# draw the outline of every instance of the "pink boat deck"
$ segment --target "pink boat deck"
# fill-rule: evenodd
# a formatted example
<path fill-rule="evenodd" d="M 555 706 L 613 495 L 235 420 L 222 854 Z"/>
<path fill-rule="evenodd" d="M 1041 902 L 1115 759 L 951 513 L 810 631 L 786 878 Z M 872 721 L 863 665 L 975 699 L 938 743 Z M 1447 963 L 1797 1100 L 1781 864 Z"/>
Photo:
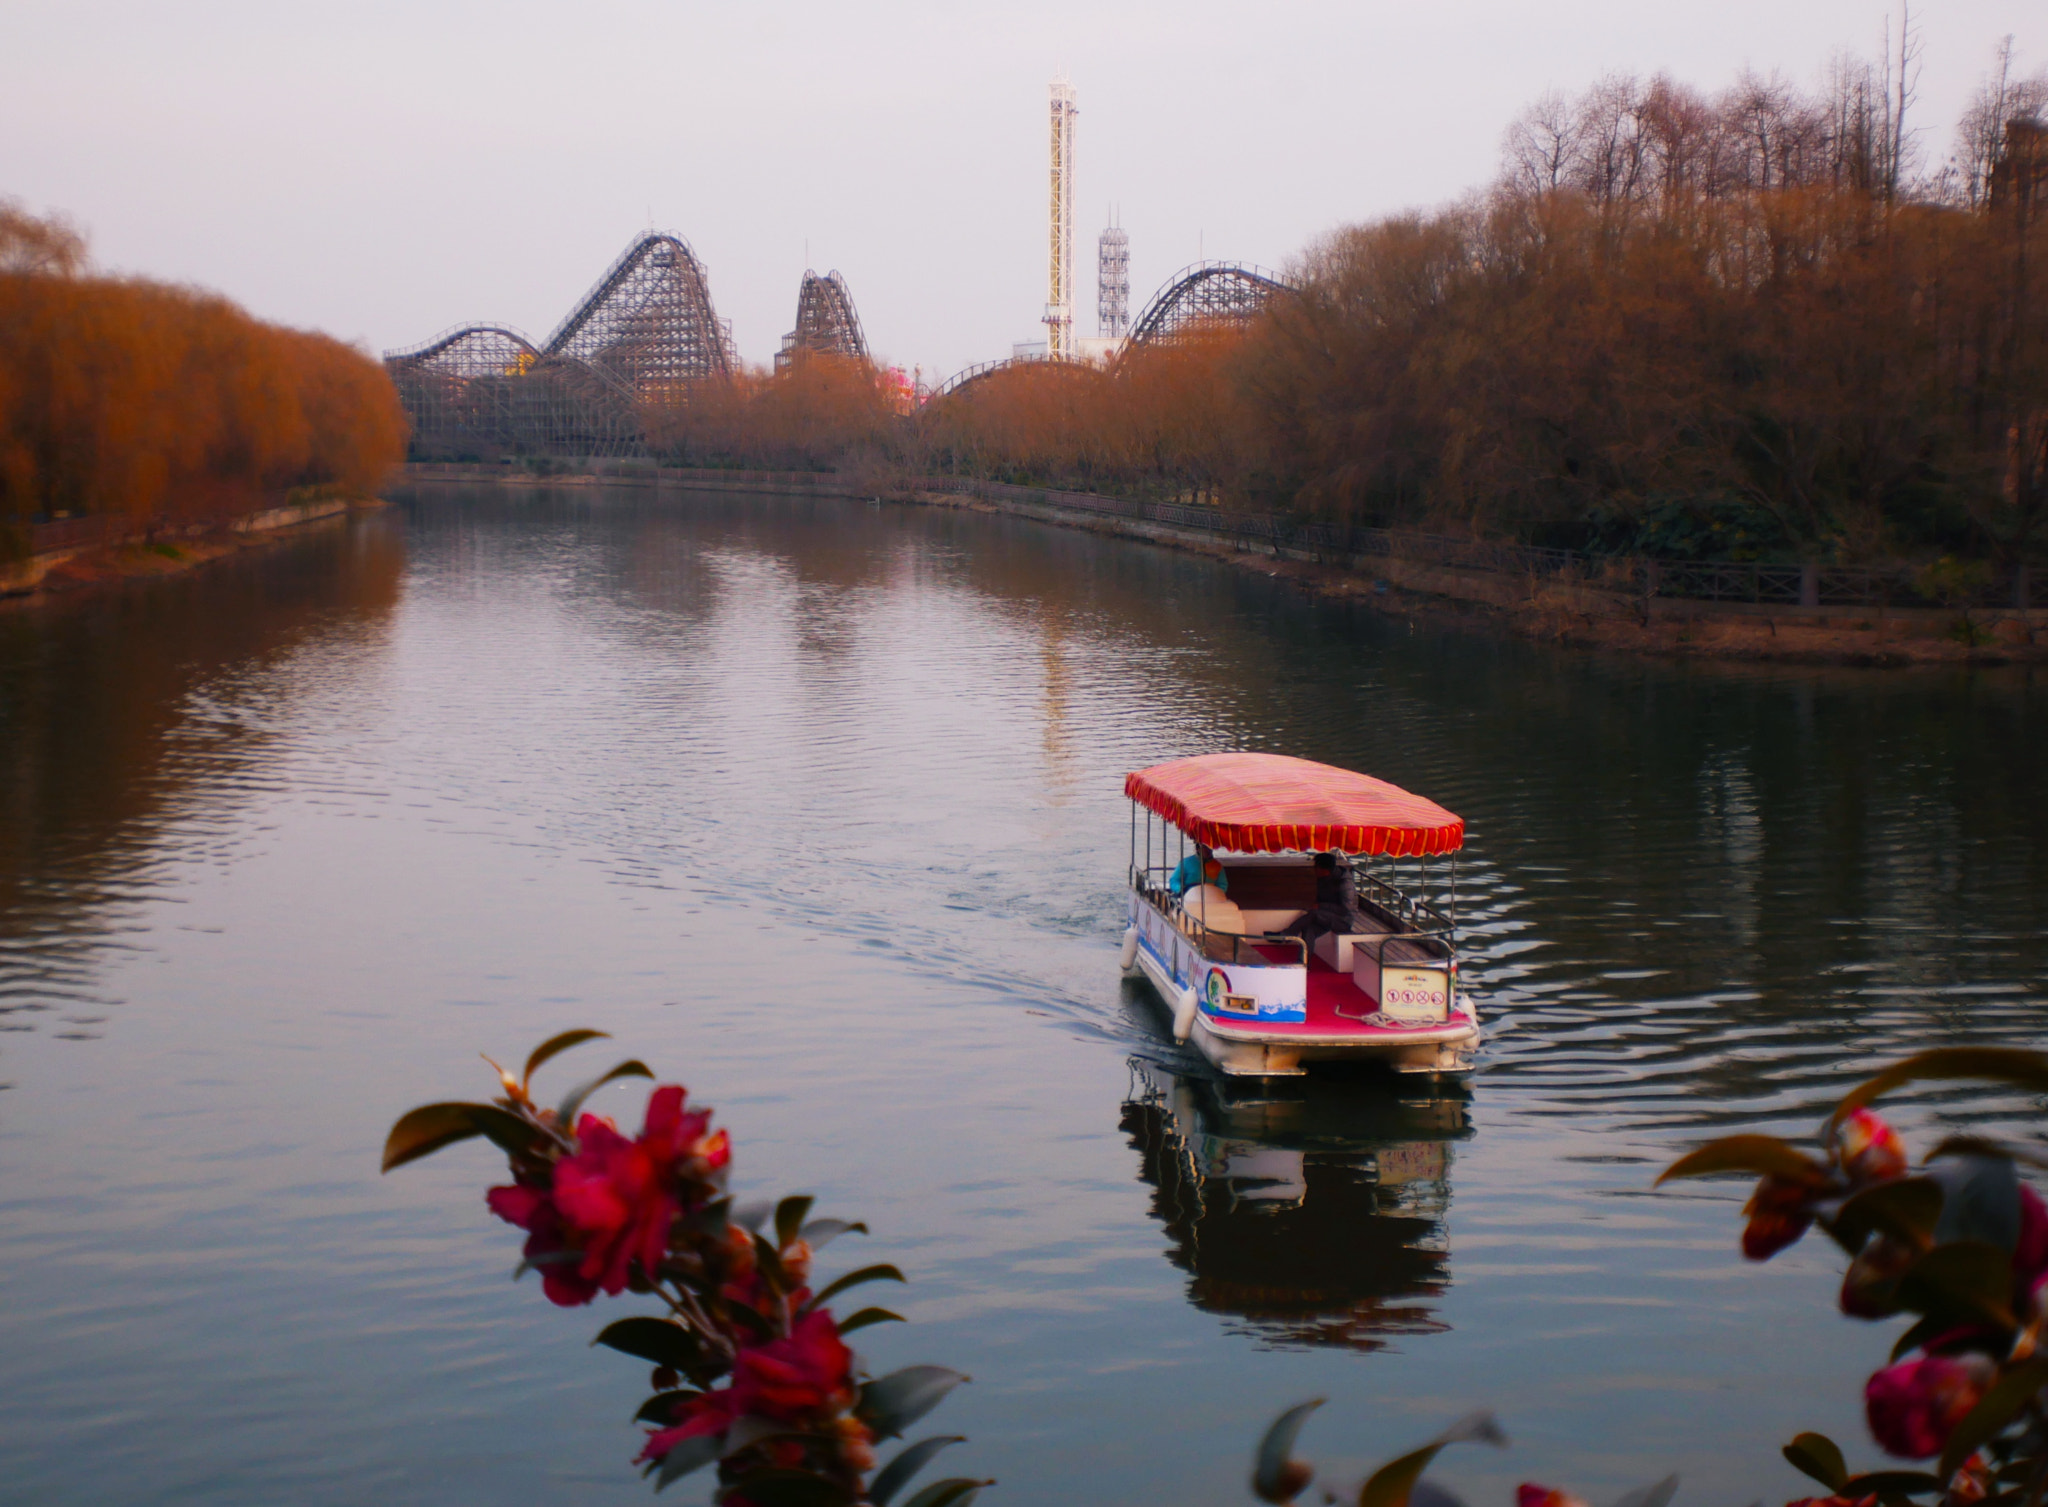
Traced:
<path fill-rule="evenodd" d="M 1259 1021 L 1254 1028 L 1262 1036 L 1328 1036 L 1336 1034 L 1397 1038 L 1420 1032 L 1440 1031 L 1446 1027 L 1469 1023 L 1465 1015 L 1453 1009 L 1445 1022 L 1411 1026 L 1388 1026 L 1367 1023 L 1359 1017 L 1377 1012 L 1379 1003 L 1357 986 L 1350 975 L 1338 972 L 1313 952 L 1308 957 L 1306 1021 L 1298 1022 Z M 1258 946 L 1258 950 L 1275 964 L 1294 964 L 1297 955 L 1288 948 Z M 1216 1023 L 1228 1027 L 1241 1023 L 1222 1019 Z"/>

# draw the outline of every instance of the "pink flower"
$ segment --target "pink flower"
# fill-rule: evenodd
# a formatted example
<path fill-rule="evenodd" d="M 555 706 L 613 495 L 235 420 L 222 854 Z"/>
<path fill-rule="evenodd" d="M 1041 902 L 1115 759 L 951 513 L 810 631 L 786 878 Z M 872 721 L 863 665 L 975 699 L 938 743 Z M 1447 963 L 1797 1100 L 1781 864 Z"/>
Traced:
<path fill-rule="evenodd" d="M 1990 1357 L 1976 1352 L 1953 1355 L 1926 1355 L 1882 1369 L 1869 1379 L 1865 1393 L 1867 1420 L 1873 1437 L 1887 1453 L 1916 1460 L 1940 1454 L 1957 1423 L 1977 1404 L 1997 1371 Z"/>
<path fill-rule="evenodd" d="M 738 1417 L 739 1410 L 734 1392 L 728 1388 L 687 1399 L 682 1406 L 674 1425 L 666 1429 L 650 1431 L 647 1441 L 634 1463 L 663 1460 L 678 1445 L 691 1438 L 706 1435 L 722 1435 Z"/>
<path fill-rule="evenodd" d="M 678 1176 L 685 1162 L 696 1157 L 701 1170 L 723 1164 L 729 1155 L 723 1132 L 706 1139 L 710 1112 L 683 1113 L 684 1088 L 666 1084 L 651 1094 L 642 1136 L 629 1142 L 605 1118 L 583 1115 L 577 1129 L 579 1151 L 556 1164 L 552 1199 L 586 1253 L 577 1273 L 613 1296 L 625 1288 L 633 1260 L 652 1274 L 666 1249 L 669 1230 L 678 1209 Z"/>
<path fill-rule="evenodd" d="M 853 1354 L 840 1338 L 836 1322 L 831 1314 L 820 1309 L 798 1318 L 789 1337 L 741 1352 L 736 1361 L 733 1390 L 740 1396 L 742 1410 L 781 1422 L 794 1422 L 841 1408 L 851 1403 L 850 1373 Z"/>
<path fill-rule="evenodd" d="M 560 1213 L 546 1190 L 518 1184 L 491 1188 L 487 1193 L 487 1205 L 498 1217 L 530 1232 L 522 1253 L 527 1261 L 540 1263 L 545 1296 L 558 1306 L 578 1306 L 590 1303 L 596 1295 L 598 1285 L 581 1275 L 573 1261 L 541 1261 L 545 1258 L 570 1250 Z"/>
<path fill-rule="evenodd" d="M 1524 1482 L 1517 1487 L 1517 1507 L 1588 1507 L 1583 1499 L 1564 1491 Z"/>
<path fill-rule="evenodd" d="M 790 1336 L 739 1352 L 729 1386 L 687 1399 L 671 1428 L 652 1431 L 638 1461 L 659 1460 L 688 1438 L 725 1432 L 740 1415 L 751 1415 L 786 1424 L 814 1424 L 851 1405 L 855 1395 L 851 1380 L 852 1353 L 839 1337 L 836 1322 L 828 1312 L 817 1311 L 799 1318 Z M 864 1444 L 869 1437 L 865 1428 L 846 1429 L 844 1419 L 838 1431 L 842 1439 Z"/>
<path fill-rule="evenodd" d="M 2037 1288 L 2048 1274 L 2048 1208 L 2032 1188 L 2022 1182 L 2019 1192 L 2021 1210 L 2020 1230 L 2012 1258 L 2017 1295 L 2023 1300 Z"/>
<path fill-rule="evenodd" d="M 1907 1169 L 1907 1156 L 1902 1140 L 1894 1129 L 1874 1111 L 1864 1108 L 1853 1112 L 1842 1124 L 1837 1135 L 1841 1168 L 1851 1182 L 1860 1185 L 1902 1177 Z"/>

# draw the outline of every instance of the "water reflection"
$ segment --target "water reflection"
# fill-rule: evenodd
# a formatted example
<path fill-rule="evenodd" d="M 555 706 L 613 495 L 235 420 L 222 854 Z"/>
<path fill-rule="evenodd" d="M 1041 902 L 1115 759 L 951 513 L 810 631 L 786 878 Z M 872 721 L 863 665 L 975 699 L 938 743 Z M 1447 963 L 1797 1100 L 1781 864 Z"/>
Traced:
<path fill-rule="evenodd" d="M 1385 1348 L 1392 1338 L 1444 1331 L 1436 1302 L 1449 1286 L 1447 1213 L 1454 1142 L 1469 1136 L 1467 1095 L 1455 1087 L 1390 1082 L 1383 1076 L 1257 1081 L 1178 1072 L 1142 1058 L 1131 1063 L 1132 1086 L 1120 1119 L 1153 1194 L 1150 1211 L 1173 1241 L 1168 1260 L 1189 1274 L 1188 1299 L 1197 1308 L 1238 1320 L 1242 1329 L 1269 1347 L 1338 1346 L 1367 1351 Z"/>

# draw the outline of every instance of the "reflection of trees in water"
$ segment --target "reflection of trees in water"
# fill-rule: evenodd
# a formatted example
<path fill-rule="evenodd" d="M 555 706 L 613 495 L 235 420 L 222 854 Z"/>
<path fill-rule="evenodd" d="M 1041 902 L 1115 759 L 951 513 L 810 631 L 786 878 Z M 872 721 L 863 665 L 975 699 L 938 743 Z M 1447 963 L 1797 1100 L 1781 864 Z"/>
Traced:
<path fill-rule="evenodd" d="M 318 630 L 383 619 L 397 601 L 405 554 L 396 534 L 374 519 L 346 527 L 324 527 L 269 551 L 215 562 L 178 577 L 127 584 L 0 613 L 0 849 L 0 1029 L 30 1029 L 26 1022 L 56 1011 L 61 1035 L 91 1035 L 100 1018 L 95 959 L 127 929 L 126 906 L 152 892 L 165 870 L 164 830 L 172 820 L 201 823 L 187 838 L 185 856 L 214 847 L 206 823 L 230 813 L 260 772 L 269 738 L 262 701 L 208 717 L 194 697 L 262 667 Z"/>
<path fill-rule="evenodd" d="M 1178 1074 L 1134 1060 L 1132 1089 L 1120 1122 L 1140 1155 L 1140 1177 L 1155 1190 L 1151 1208 L 1173 1242 L 1168 1259 L 1191 1275 L 1189 1298 L 1198 1309 L 1243 1319 L 1245 1330 L 1268 1344 L 1382 1349 L 1390 1338 L 1445 1330 L 1432 1304 L 1449 1284 L 1446 1212 L 1453 1141 L 1469 1134 L 1463 1092 L 1345 1078 L 1244 1085 Z"/>

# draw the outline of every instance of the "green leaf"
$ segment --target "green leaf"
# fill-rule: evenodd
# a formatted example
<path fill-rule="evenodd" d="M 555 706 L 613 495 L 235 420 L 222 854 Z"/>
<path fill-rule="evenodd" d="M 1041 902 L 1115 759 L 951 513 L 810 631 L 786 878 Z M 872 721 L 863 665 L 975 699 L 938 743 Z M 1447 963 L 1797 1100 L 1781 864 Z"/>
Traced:
<path fill-rule="evenodd" d="M 1956 1426 L 1940 1457 L 1936 1474 L 1946 1482 L 1976 1450 L 1996 1437 L 2048 1382 L 2048 1358 L 2037 1358 L 2006 1369 L 1967 1415 Z"/>
<path fill-rule="evenodd" d="M 1826 1166 L 1779 1138 L 1760 1134 L 1741 1134 L 1714 1140 L 1684 1155 L 1664 1170 L 1656 1180 L 1656 1185 L 1679 1178 L 1725 1175 L 1735 1173 L 1778 1176 L 1796 1181 L 1823 1183 L 1829 1178 Z"/>
<path fill-rule="evenodd" d="M 860 1310 L 837 1324 L 837 1331 L 842 1336 L 877 1323 L 886 1322 L 906 1322 L 901 1315 L 879 1307 L 868 1307 Z"/>
<path fill-rule="evenodd" d="M 783 1199 L 777 1204 L 774 1215 L 774 1224 L 777 1246 L 786 1246 L 797 1238 L 806 1217 L 815 1200 L 810 1195 L 793 1195 Z"/>
<path fill-rule="evenodd" d="M 809 1307 L 814 1309 L 822 1306 L 839 1293 L 866 1282 L 877 1280 L 891 1280 L 901 1283 L 908 1281 L 896 1266 L 886 1263 L 880 1263 L 857 1269 L 838 1278 L 821 1291 L 811 1300 Z"/>
<path fill-rule="evenodd" d="M 904 1429 L 930 1411 L 959 1384 L 969 1379 L 960 1373 L 939 1366 L 921 1365 L 904 1368 L 862 1385 L 855 1413 L 874 1430 L 877 1438 L 900 1436 Z"/>
<path fill-rule="evenodd" d="M 907 1446 L 879 1471 L 868 1489 L 867 1499 L 875 1507 L 886 1507 L 895 1494 L 904 1487 L 919 1470 L 944 1449 L 954 1443 L 963 1442 L 965 1436 L 935 1436 Z"/>
<path fill-rule="evenodd" d="M 681 1325 L 670 1320 L 643 1315 L 618 1320 L 609 1325 L 591 1342 L 593 1346 L 603 1345 L 626 1354 L 680 1370 L 694 1365 L 700 1357 L 700 1345 L 696 1337 Z"/>
<path fill-rule="evenodd" d="M 1952 1320 L 1945 1315 L 1923 1316 L 1903 1333 L 1893 1347 L 1889 1358 L 1891 1362 L 1897 1362 L 1903 1355 L 1953 1326 Z"/>
<path fill-rule="evenodd" d="M 2048 1093 L 2048 1054 L 2018 1048 L 1948 1047 L 1923 1052 L 1886 1068 L 1863 1082 L 1841 1100 L 1825 1125 L 1824 1138 L 1830 1145 L 1842 1120 L 1894 1089 L 1913 1081 L 1971 1079 L 2006 1083 L 2038 1093 Z"/>
<path fill-rule="evenodd" d="M 741 1497 L 756 1507 L 850 1507 L 856 1499 L 845 1487 L 819 1474 L 802 1470 L 766 1469 L 751 1473 L 727 1485 L 718 1500 Z"/>
<path fill-rule="evenodd" d="M 529 1154 L 547 1143 L 551 1138 L 542 1127 L 520 1115 L 491 1104 L 473 1105 L 472 1117 L 479 1131 L 501 1149 L 512 1155 Z"/>
<path fill-rule="evenodd" d="M 664 1489 L 678 1479 L 719 1459 L 719 1441 L 716 1435 L 698 1435 L 679 1442 L 662 1460 L 656 1482 L 656 1491 Z"/>
<path fill-rule="evenodd" d="M 2011 1262 L 2005 1251 L 1983 1242 L 1961 1241 L 1936 1247 L 1920 1258 L 1899 1281 L 1898 1296 L 1900 1307 L 1923 1314 L 1961 1313 L 1988 1318 L 2006 1329 L 2015 1327 L 2008 1305 L 2012 1288 Z"/>
<path fill-rule="evenodd" d="M 777 1293 L 787 1293 L 793 1289 L 776 1247 L 764 1235 L 757 1233 L 753 1236 L 756 1263 L 761 1273 Z"/>
<path fill-rule="evenodd" d="M 521 1260 L 515 1268 L 512 1281 L 519 1281 L 528 1271 L 556 1265 L 565 1265 L 580 1262 L 586 1254 L 582 1251 L 560 1250 Z"/>
<path fill-rule="evenodd" d="M 832 1240 L 845 1233 L 859 1233 L 864 1235 L 870 1232 L 864 1222 L 843 1220 L 831 1218 L 823 1218 L 807 1222 L 801 1229 L 800 1236 L 816 1253 Z"/>
<path fill-rule="evenodd" d="M 404 1114 L 391 1128 L 384 1148 L 381 1171 L 387 1172 L 398 1166 L 424 1157 L 446 1146 L 482 1133 L 473 1113 L 483 1105 L 464 1102 L 445 1102 L 420 1106 Z"/>
<path fill-rule="evenodd" d="M 1459 1420 L 1431 1443 L 1383 1465 L 1362 1487 L 1357 1500 L 1360 1507 L 1407 1507 L 1410 1493 L 1422 1473 L 1441 1450 L 1451 1444 L 1475 1439 L 1501 1446 L 1507 1439 L 1490 1412 L 1477 1412 Z"/>
<path fill-rule="evenodd" d="M 994 1480 L 977 1480 L 966 1478 L 948 1478 L 928 1485 L 907 1501 L 903 1507 L 969 1507 L 982 1487 L 995 1484 Z"/>
<path fill-rule="evenodd" d="M 695 1389 L 677 1389 L 654 1393 L 644 1401 L 634 1415 L 633 1422 L 666 1425 L 675 1422 L 677 1408 L 683 1403 L 703 1394 Z"/>
<path fill-rule="evenodd" d="M 1308 1416 L 1325 1403 L 1326 1399 L 1318 1398 L 1295 1405 L 1278 1416 L 1263 1435 L 1255 1451 L 1252 1485 L 1255 1494 L 1266 1502 L 1288 1501 L 1307 1485 L 1310 1476 L 1289 1470 L 1296 1439 Z"/>
<path fill-rule="evenodd" d="M 1906 1496 L 1939 1488 L 1942 1483 L 1938 1478 L 1925 1472 L 1905 1471 L 1878 1471 L 1851 1477 L 1844 1484 L 1839 1494 L 1858 1500 L 1873 1493 L 1888 1497 Z"/>
<path fill-rule="evenodd" d="M 1861 1252 L 1871 1232 L 1881 1232 L 1902 1241 L 1909 1248 L 1922 1248 L 1930 1243 L 1945 1200 L 1942 1185 L 1929 1177 L 1907 1177 L 1866 1187 L 1843 1202 L 1826 1224 L 1830 1232 L 1851 1256 Z"/>
<path fill-rule="evenodd" d="M 2012 1251 L 2017 1245 L 2022 1223 L 2022 1206 L 2018 1171 L 2010 1158 L 1973 1154 L 1952 1154 L 1927 1162 L 1926 1176 L 1942 1185 L 1946 1201 L 1934 1231 L 1935 1242 L 1978 1241 Z"/>
<path fill-rule="evenodd" d="M 557 1123 L 567 1131 L 573 1131 L 576 1117 L 583 1104 L 593 1092 L 613 1080 L 629 1076 L 651 1079 L 656 1075 L 637 1059 L 630 1059 L 616 1065 L 605 1073 L 573 1090 L 557 1111 Z"/>
<path fill-rule="evenodd" d="M 1830 1492 L 1839 1494 L 1848 1477 L 1845 1460 L 1839 1446 L 1826 1436 L 1813 1432 L 1802 1432 L 1782 1448 L 1783 1457 L 1798 1470 L 1829 1488 Z"/>
<path fill-rule="evenodd" d="M 1611 1507 L 1667 1507 L 1675 1495 L 1680 1483 L 1680 1477 L 1675 1473 L 1654 1483 L 1627 1493 L 1613 1503 Z"/>
<path fill-rule="evenodd" d="M 533 1075 L 538 1068 L 560 1053 L 590 1040 L 608 1038 L 608 1032 L 580 1027 L 560 1033 L 537 1046 L 526 1061 L 522 1077 L 522 1085 L 530 1084 Z"/>

